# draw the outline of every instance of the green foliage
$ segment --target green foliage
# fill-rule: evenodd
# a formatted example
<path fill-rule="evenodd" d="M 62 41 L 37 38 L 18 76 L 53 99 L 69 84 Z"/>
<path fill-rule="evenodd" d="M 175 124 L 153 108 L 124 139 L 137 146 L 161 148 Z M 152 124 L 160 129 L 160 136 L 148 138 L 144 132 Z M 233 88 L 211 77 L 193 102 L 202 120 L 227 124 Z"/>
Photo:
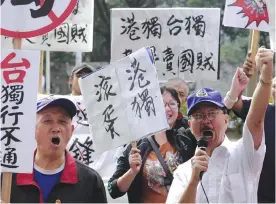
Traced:
<path fill-rule="evenodd" d="M 238 36 L 235 40 L 231 41 L 229 41 L 221 45 L 221 62 L 226 63 L 228 63 L 232 65 L 237 66 L 238 64 L 242 64 L 245 58 L 246 58 L 248 45 L 248 37 L 244 37 Z"/>

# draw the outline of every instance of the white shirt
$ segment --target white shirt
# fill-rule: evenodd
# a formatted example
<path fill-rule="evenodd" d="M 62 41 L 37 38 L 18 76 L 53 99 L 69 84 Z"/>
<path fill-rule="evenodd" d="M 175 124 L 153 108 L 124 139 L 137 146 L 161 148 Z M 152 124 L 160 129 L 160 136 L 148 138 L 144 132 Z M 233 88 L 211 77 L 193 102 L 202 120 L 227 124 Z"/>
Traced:
<path fill-rule="evenodd" d="M 243 129 L 243 137 L 235 142 L 230 142 L 226 136 L 220 147 L 215 148 L 209 160 L 208 170 L 203 175 L 202 180 L 202 184 L 206 193 L 210 203 L 257 203 L 257 192 L 260 175 L 262 168 L 266 149 L 264 135 L 264 131 L 261 144 L 257 151 L 254 148 L 254 143 L 253 138 L 245 122 Z M 177 203 L 181 197 L 192 175 L 191 159 L 178 167 L 174 174 L 174 179 L 169 192 L 166 203 Z M 207 203 L 206 197 L 199 182 L 197 188 L 196 199 L 196 203 Z"/>

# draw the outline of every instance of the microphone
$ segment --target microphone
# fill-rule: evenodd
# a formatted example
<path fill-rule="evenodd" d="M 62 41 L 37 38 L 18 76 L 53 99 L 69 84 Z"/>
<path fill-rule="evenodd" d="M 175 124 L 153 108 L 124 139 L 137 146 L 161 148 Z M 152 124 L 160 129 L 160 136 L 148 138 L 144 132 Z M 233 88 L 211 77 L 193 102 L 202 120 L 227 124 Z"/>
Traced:
<path fill-rule="evenodd" d="M 208 130 L 203 132 L 203 136 L 200 137 L 197 143 L 199 148 L 204 151 L 206 151 L 206 150 L 208 146 L 208 137 L 213 136 L 213 133 L 210 131 Z M 203 170 L 201 173 L 200 171 L 200 179 L 201 181 L 204 172 Z"/>

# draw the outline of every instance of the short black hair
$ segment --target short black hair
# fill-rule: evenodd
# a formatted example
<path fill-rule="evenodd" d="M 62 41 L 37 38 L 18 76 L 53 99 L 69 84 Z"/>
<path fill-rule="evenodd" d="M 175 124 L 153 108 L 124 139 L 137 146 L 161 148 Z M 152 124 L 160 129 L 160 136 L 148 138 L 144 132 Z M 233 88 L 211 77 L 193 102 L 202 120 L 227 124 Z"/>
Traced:
<path fill-rule="evenodd" d="M 163 85 L 160 89 L 162 95 L 166 92 L 170 93 L 175 100 L 176 100 L 178 104 L 178 108 L 180 108 L 180 103 L 181 105 L 180 100 L 181 99 L 179 99 L 177 91 L 175 89 L 164 86 Z"/>

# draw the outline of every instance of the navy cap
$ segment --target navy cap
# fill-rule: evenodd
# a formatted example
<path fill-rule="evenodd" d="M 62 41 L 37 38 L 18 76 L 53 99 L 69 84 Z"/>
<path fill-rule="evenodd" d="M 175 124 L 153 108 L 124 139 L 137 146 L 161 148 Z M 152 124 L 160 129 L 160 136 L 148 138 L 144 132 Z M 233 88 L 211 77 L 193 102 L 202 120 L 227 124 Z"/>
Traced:
<path fill-rule="evenodd" d="M 203 88 L 196 91 L 196 92 L 188 96 L 187 101 L 188 108 L 187 109 L 187 114 L 190 115 L 191 115 L 192 109 L 196 107 L 199 104 L 203 102 L 208 102 L 218 106 L 219 107 L 224 108 L 225 106 L 223 99 L 221 95 L 218 91 L 211 89 L 207 88 Z"/>
<path fill-rule="evenodd" d="M 64 108 L 71 118 L 72 119 L 76 114 L 76 107 L 74 103 L 70 100 L 65 98 L 55 98 L 51 95 L 45 98 L 42 98 L 37 101 L 37 112 L 38 112 L 50 105 L 57 105 L 62 107 L 63 108 Z"/>

